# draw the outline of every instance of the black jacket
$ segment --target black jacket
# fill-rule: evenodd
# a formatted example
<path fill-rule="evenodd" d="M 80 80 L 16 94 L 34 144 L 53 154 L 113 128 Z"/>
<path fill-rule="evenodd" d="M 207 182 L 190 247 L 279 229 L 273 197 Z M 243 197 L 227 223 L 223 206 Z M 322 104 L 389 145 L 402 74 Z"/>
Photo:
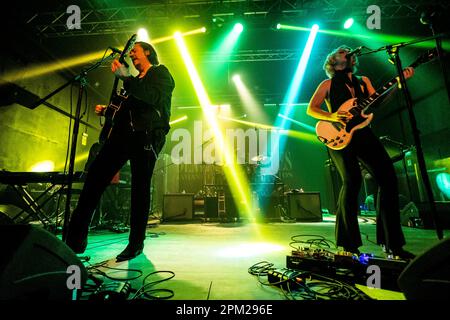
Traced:
<path fill-rule="evenodd" d="M 166 135 L 170 128 L 169 124 L 171 111 L 171 103 L 172 93 L 175 87 L 175 83 L 168 69 L 163 65 L 158 65 L 150 68 L 142 79 L 135 77 L 130 77 L 124 81 L 124 88 L 128 96 L 126 104 L 129 112 L 134 131 L 152 131 L 155 129 L 164 129 Z"/>

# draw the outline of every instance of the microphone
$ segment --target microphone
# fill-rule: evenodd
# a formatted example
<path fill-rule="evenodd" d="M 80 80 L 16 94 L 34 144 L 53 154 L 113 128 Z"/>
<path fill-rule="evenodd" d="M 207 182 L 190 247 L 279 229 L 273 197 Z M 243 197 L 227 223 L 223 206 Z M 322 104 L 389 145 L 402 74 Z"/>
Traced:
<path fill-rule="evenodd" d="M 114 52 L 112 53 L 121 54 L 122 54 L 123 51 L 117 48 L 113 47 L 107 47 L 112 51 Z M 128 63 L 125 61 L 121 61 L 125 66 L 127 68 L 129 67 Z M 123 55 L 126 56 L 126 55 L 127 54 Z"/>
<path fill-rule="evenodd" d="M 356 54 L 357 56 L 360 53 L 363 47 L 364 46 L 359 46 L 361 47 L 358 47 L 346 54 L 346 59 L 347 59 Z"/>
<path fill-rule="evenodd" d="M 115 53 L 120 54 L 122 53 L 122 50 L 119 49 L 114 47 L 108 47 L 109 49 Z"/>

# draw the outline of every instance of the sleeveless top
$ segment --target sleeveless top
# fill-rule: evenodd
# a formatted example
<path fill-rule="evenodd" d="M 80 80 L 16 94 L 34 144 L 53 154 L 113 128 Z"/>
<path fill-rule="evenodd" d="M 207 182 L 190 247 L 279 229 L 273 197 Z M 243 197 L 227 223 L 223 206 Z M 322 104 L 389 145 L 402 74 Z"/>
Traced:
<path fill-rule="evenodd" d="M 331 112 L 336 112 L 343 103 L 349 99 L 353 98 L 352 94 L 346 84 L 350 87 L 354 88 L 355 93 L 355 97 L 361 100 L 369 97 L 366 83 L 356 76 L 352 74 L 352 79 L 350 80 L 347 74 L 348 70 L 338 70 L 335 74 L 331 79 L 331 83 L 329 95 L 329 99 L 331 106 Z M 361 84 L 363 87 L 365 91 L 361 90 Z"/>

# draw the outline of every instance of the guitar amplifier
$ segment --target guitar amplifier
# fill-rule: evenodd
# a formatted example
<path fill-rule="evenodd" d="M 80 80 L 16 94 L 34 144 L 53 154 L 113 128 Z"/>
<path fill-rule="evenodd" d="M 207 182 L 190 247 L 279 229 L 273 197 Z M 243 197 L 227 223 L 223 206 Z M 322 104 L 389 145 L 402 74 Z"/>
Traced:
<path fill-rule="evenodd" d="M 295 219 L 300 222 L 319 222 L 323 221 L 322 213 L 321 209 L 320 192 L 302 192 L 300 193 L 287 193 L 288 205 L 288 213 L 290 217 Z"/>
<path fill-rule="evenodd" d="M 164 194 L 163 205 L 162 219 L 165 221 L 182 220 L 192 220 L 193 216 L 194 208 L 194 193 L 175 193 L 173 194 Z"/>

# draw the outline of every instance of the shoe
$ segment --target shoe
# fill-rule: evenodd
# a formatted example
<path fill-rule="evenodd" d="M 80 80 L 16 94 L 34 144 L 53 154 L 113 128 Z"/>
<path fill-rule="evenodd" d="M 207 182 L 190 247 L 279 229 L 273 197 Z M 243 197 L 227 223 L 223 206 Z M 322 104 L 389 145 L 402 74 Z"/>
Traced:
<path fill-rule="evenodd" d="M 391 252 L 392 256 L 395 258 L 397 257 L 401 259 L 406 261 L 413 260 L 416 256 L 412 253 L 401 248 L 399 249 L 392 249 Z"/>
<path fill-rule="evenodd" d="M 116 257 L 116 261 L 124 261 L 133 259 L 142 253 L 144 245 L 132 245 L 128 244 L 126 248 Z"/>

